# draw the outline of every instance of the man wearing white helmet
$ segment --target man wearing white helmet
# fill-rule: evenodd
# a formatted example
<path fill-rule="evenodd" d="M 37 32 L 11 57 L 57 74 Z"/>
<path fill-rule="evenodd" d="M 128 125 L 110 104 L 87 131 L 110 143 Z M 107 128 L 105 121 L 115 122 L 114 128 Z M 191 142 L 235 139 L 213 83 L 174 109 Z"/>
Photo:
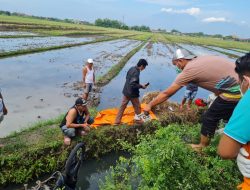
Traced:
<path fill-rule="evenodd" d="M 224 58 L 216 56 L 198 56 L 198 57 L 183 49 L 177 49 L 173 57 L 172 63 L 183 71 L 178 75 L 173 83 L 165 90 L 160 93 L 157 97 L 147 104 L 146 108 L 144 110 L 146 114 L 149 111 L 155 106 L 165 101 L 173 95 L 180 89 L 185 86 L 189 83 L 193 83 L 218 95 L 214 102 L 204 114 L 202 119 L 202 123 L 200 140 L 200 144 L 191 144 L 192 148 L 200 150 L 202 148 L 208 146 L 210 142 L 210 138 L 214 135 L 215 131 L 218 126 L 220 120 L 222 119 L 226 121 L 230 118 L 233 111 L 238 102 L 241 97 L 239 85 L 239 80 L 237 75 L 234 70 L 235 64 Z"/>
<path fill-rule="evenodd" d="M 84 66 L 82 70 L 83 76 L 83 84 L 84 92 L 83 97 L 86 101 L 88 99 L 89 91 L 90 93 L 92 89 L 94 84 L 95 84 L 95 74 L 93 66 L 93 58 L 92 60 L 91 58 L 87 60 L 85 68 Z"/>

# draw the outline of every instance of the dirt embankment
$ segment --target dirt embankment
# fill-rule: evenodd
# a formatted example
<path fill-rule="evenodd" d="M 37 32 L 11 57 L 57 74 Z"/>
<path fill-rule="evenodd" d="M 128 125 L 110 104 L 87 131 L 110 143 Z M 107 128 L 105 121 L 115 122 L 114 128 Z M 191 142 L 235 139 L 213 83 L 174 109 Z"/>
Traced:
<path fill-rule="evenodd" d="M 187 123 L 185 124 L 192 123 L 198 123 L 200 120 L 202 114 L 205 110 L 205 108 L 201 108 L 194 106 L 192 106 L 190 110 L 185 110 L 187 109 L 180 110 L 179 105 L 178 103 L 167 101 L 164 102 L 154 107 L 152 110 L 159 118 L 160 122 L 164 125 L 167 125 L 171 123 Z M 142 99 L 142 103 L 148 103 L 157 96 L 160 92 L 156 92 L 158 91 L 154 92 L 150 92 L 144 95 Z"/>

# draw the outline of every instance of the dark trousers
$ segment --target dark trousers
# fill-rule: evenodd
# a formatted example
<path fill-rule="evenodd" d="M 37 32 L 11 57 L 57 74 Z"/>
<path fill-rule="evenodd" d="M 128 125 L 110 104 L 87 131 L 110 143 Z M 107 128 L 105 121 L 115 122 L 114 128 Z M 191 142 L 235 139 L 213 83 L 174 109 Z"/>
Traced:
<path fill-rule="evenodd" d="M 119 110 L 115 120 L 115 123 L 120 123 L 124 112 L 126 108 L 128 103 L 129 103 L 130 100 L 132 104 L 135 112 L 135 114 L 140 114 L 141 112 L 141 108 L 139 98 L 131 98 L 124 96 L 123 95 L 122 103 Z"/>
<path fill-rule="evenodd" d="M 219 122 L 221 119 L 227 122 L 230 118 L 233 112 L 233 111 L 236 106 L 238 102 L 231 101 L 227 101 L 221 98 L 222 97 L 217 97 L 209 108 L 204 114 L 202 118 L 202 123 L 201 134 L 208 137 L 212 137 L 214 134 L 216 129 L 217 129 Z"/>

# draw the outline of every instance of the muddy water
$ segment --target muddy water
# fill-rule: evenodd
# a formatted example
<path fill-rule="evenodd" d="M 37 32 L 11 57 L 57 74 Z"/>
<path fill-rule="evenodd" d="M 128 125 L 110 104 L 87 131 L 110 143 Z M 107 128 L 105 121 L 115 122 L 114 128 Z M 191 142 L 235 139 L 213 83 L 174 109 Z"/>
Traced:
<path fill-rule="evenodd" d="M 87 42 L 95 40 L 95 39 L 99 37 L 82 37 L 78 38 L 66 37 L 32 37 L 28 38 L 0 38 L 0 53 L 5 52 L 22 50 L 29 49 L 41 48 L 54 46 L 58 46 L 68 44 L 73 44 Z"/>
<path fill-rule="evenodd" d="M 14 36 L 21 35 L 19 36 L 26 35 L 35 36 L 39 34 L 29 32 L 25 32 L 15 31 L 0 31 L 0 36 Z"/>
<path fill-rule="evenodd" d="M 148 62 L 148 66 L 145 70 L 141 72 L 140 79 L 142 84 L 149 82 L 150 84 L 147 89 L 143 90 L 143 89 L 140 90 L 142 98 L 144 93 L 151 91 L 160 91 L 166 89 L 174 80 L 177 75 L 176 71 L 172 64 L 171 59 L 172 61 L 172 55 L 176 47 L 175 46 L 167 45 L 159 43 L 155 44 L 148 44 L 132 57 L 116 78 L 115 78 L 108 84 L 104 87 L 102 92 L 100 105 L 98 107 L 99 110 L 112 107 L 117 107 L 120 105 L 122 96 L 122 91 L 126 76 L 127 72 L 131 66 L 135 66 L 140 58 L 145 58 Z M 183 97 L 185 88 L 182 89 L 169 99 L 172 101 L 180 102 Z M 209 92 L 200 88 L 196 97 L 206 98 Z"/>
<path fill-rule="evenodd" d="M 119 159 L 120 155 L 127 158 L 131 156 L 127 153 L 120 152 L 118 153 L 110 153 L 104 156 L 99 160 L 85 160 L 79 170 L 78 178 L 77 189 L 82 190 L 95 190 L 99 189 L 99 187 L 100 181 L 104 181 L 105 180 L 105 176 L 109 174 L 110 172 L 110 167 L 112 166 L 114 167 Z"/>
<path fill-rule="evenodd" d="M 76 91 L 72 90 L 72 86 L 75 81 L 82 81 L 82 69 L 83 61 L 90 57 L 95 61 L 94 65 L 97 77 L 105 73 L 125 55 L 141 42 L 130 40 L 114 40 L 116 41 L 98 43 L 52 51 L 15 57 L 3 59 L 0 60 L 0 85 L 9 113 L 1 124 L 0 137 L 5 136 L 11 132 L 27 127 L 35 122 L 55 117 L 66 112 L 68 108 L 72 105 L 77 96 L 81 96 L 81 91 Z"/>
<path fill-rule="evenodd" d="M 196 55 L 198 56 L 203 55 L 216 55 L 221 56 L 227 58 L 228 58 L 228 56 L 219 52 L 211 50 L 207 48 L 201 46 L 186 44 L 179 44 L 182 48 L 186 49 L 192 52 Z"/>
<path fill-rule="evenodd" d="M 242 56 L 246 54 L 242 52 L 242 53 L 237 51 L 226 49 L 218 47 L 212 46 L 207 46 L 209 47 L 219 51 L 221 51 L 235 55 L 240 56 Z"/>
<path fill-rule="evenodd" d="M 199 56 L 200 55 L 216 55 L 222 57 L 224 57 L 232 61 L 233 62 L 235 62 L 236 58 L 232 58 L 229 56 L 214 50 L 208 49 L 205 47 L 194 45 L 184 44 L 180 44 L 180 46 L 194 53 L 194 54 Z"/>

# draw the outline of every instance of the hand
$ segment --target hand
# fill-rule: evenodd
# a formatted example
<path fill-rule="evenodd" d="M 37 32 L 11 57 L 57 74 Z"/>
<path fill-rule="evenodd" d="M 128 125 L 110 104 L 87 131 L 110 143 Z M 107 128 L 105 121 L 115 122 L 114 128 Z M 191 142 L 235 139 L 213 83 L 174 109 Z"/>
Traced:
<path fill-rule="evenodd" d="M 244 148 L 240 148 L 240 150 L 237 157 L 237 164 L 239 169 L 241 173 L 244 177 L 250 178 L 250 161 L 247 157 L 249 156 L 249 154 Z"/>
<path fill-rule="evenodd" d="M 148 104 L 146 104 L 145 109 L 144 107 L 144 111 L 143 109 L 145 115 L 149 115 L 149 113 L 151 110 L 151 106 Z"/>
<path fill-rule="evenodd" d="M 83 83 L 83 88 L 86 88 L 86 83 Z"/>
<path fill-rule="evenodd" d="M 6 115 L 7 115 L 8 111 L 6 107 L 4 105 L 3 110 L 3 114 Z"/>
<path fill-rule="evenodd" d="M 83 126 L 84 130 L 84 131 L 89 132 L 90 130 L 90 126 L 89 128 L 88 123 L 84 128 Z"/>

